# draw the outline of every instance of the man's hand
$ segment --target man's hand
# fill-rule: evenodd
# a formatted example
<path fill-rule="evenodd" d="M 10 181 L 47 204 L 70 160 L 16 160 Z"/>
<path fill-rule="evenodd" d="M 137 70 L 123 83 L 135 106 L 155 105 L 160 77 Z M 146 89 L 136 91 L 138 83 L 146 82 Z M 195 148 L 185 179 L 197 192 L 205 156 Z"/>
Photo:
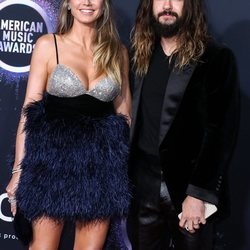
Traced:
<path fill-rule="evenodd" d="M 180 220 L 179 225 L 181 228 L 185 228 L 187 230 L 191 233 L 193 233 L 200 228 L 199 223 L 205 224 L 206 222 L 204 215 L 205 217 L 205 208 L 204 203 L 203 201 L 193 197 L 189 196 L 188 195 L 182 204 L 182 215 Z"/>

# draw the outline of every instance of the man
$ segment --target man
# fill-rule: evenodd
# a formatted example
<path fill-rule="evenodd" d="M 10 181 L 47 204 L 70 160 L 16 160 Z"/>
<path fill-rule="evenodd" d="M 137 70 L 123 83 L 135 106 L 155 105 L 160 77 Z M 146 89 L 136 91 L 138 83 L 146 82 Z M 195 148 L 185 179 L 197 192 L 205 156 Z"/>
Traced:
<path fill-rule="evenodd" d="M 139 249 L 144 250 L 170 249 L 170 245 L 178 250 L 213 250 L 213 221 L 225 212 L 226 202 L 225 188 L 226 184 L 225 173 L 230 160 L 236 139 L 238 124 L 238 91 L 236 67 L 233 55 L 229 49 L 216 44 L 209 38 L 202 0 L 141 0 L 137 12 L 136 22 L 132 38 L 133 68 L 135 79 L 133 87 L 133 104 L 131 134 L 131 159 L 129 172 L 134 188 L 134 196 L 128 221 L 128 233 L 133 250 Z M 218 211 L 212 216 L 206 220 L 204 202 L 216 205 Z M 183 212 L 179 220 L 177 215 Z"/>

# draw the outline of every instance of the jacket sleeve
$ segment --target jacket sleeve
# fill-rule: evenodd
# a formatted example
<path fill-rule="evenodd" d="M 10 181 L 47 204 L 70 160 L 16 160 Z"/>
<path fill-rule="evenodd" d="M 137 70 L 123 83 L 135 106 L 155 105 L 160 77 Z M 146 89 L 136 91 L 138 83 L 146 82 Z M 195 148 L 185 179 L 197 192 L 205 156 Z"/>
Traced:
<path fill-rule="evenodd" d="M 206 75 L 206 119 L 204 135 L 201 148 L 188 186 L 186 192 L 189 195 L 208 202 L 218 205 L 222 188 L 224 183 L 226 174 L 236 141 L 239 124 L 239 88 L 236 63 L 233 54 L 229 48 L 220 48 L 214 57 L 209 62 L 209 69 Z"/>

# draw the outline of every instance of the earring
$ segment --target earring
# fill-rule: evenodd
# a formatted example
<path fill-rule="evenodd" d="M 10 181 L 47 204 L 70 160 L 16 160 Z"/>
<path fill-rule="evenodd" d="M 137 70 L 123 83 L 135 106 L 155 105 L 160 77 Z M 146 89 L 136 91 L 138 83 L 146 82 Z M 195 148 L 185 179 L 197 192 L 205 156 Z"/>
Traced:
<path fill-rule="evenodd" d="M 68 2 L 67 9 L 70 10 L 71 10 L 71 7 L 69 3 Z"/>

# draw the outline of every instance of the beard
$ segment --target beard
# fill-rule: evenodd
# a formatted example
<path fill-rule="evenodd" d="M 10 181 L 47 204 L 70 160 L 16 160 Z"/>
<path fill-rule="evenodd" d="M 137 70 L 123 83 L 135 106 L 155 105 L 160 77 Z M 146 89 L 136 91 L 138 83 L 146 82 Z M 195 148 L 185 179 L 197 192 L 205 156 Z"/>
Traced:
<path fill-rule="evenodd" d="M 183 23 L 183 19 L 176 14 L 178 13 L 172 12 L 168 12 L 168 14 L 169 14 L 176 17 L 176 19 L 173 23 L 169 24 L 165 24 L 160 22 L 159 20 L 160 16 L 164 15 L 165 13 L 166 12 L 161 12 L 162 13 L 159 13 L 157 18 L 154 16 L 153 15 L 152 20 L 153 28 L 157 36 L 166 38 L 170 38 L 176 36 L 178 33 Z"/>

